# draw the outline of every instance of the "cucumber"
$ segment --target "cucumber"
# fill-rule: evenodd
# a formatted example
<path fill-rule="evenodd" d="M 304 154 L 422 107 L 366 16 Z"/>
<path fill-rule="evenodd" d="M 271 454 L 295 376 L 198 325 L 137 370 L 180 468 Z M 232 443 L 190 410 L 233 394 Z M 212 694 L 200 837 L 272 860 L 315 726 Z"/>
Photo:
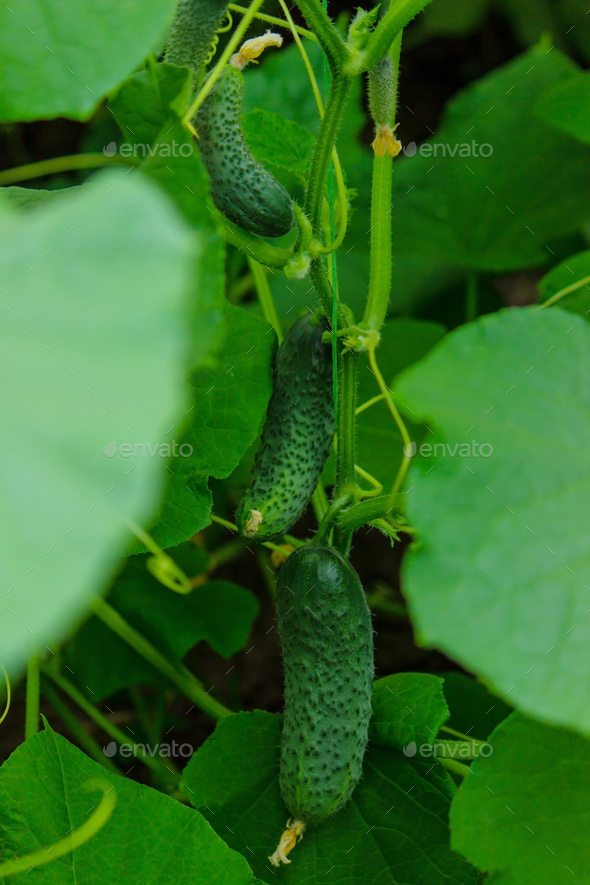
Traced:
<path fill-rule="evenodd" d="M 373 674 L 373 632 L 370 614 L 358 575 L 340 553 L 332 548 L 305 546 L 290 555 L 279 575 L 276 598 L 278 625 L 283 652 L 285 679 L 285 705 L 280 758 L 280 786 L 283 799 L 294 820 L 285 833 L 300 835 L 304 826 L 319 824 L 340 810 L 348 800 L 361 776 L 363 758 L 367 744 Z M 273 861 L 285 860 L 278 849 Z"/>
<path fill-rule="evenodd" d="M 177 6 L 165 55 L 165 61 L 175 65 L 191 67 L 196 77 L 199 76 L 207 58 L 217 30 L 221 24 L 229 5 L 229 0 L 178 0 Z"/>
<path fill-rule="evenodd" d="M 218 209 L 228 218 L 249 232 L 265 237 L 279 237 L 289 232 L 295 223 L 292 201 L 288 193 L 272 174 L 256 161 L 246 143 L 241 127 L 241 114 L 244 86 L 243 74 L 230 63 L 225 71 L 199 110 L 195 122 L 199 138 L 198 143 L 206 167 L 210 176 L 212 197 Z"/>
<path fill-rule="evenodd" d="M 237 510 L 236 521 L 240 534 L 258 541 L 272 540 L 286 533 L 304 512 L 314 490 L 330 450 L 335 430 L 331 346 L 322 341 L 325 325 L 314 316 L 308 315 L 298 320 L 291 326 L 276 355 L 273 376 L 273 391 L 269 403 L 260 446 L 257 452 L 249 485 L 245 490 Z"/>

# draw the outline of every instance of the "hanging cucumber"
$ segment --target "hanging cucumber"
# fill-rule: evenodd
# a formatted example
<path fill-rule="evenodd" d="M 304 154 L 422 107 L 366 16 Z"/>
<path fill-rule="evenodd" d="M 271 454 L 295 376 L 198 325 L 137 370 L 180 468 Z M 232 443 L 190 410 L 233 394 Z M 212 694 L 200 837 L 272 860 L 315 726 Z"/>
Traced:
<path fill-rule="evenodd" d="M 236 54 L 199 110 L 195 122 L 199 138 L 198 144 L 211 181 L 211 193 L 217 208 L 228 218 L 249 232 L 265 237 L 279 237 L 289 232 L 295 223 L 292 201 L 288 193 L 272 174 L 256 161 L 246 143 L 241 127 L 241 114 L 244 89 L 244 79 L 240 68 L 255 57 L 252 51 L 246 58 L 247 43 Z M 258 40 L 268 39 L 277 36 L 270 34 Z"/>
<path fill-rule="evenodd" d="M 236 516 L 236 520 L 240 534 L 258 541 L 272 540 L 286 533 L 303 513 L 312 495 L 330 450 L 335 430 L 331 346 L 323 342 L 324 323 L 315 316 L 309 315 L 296 321 L 290 328 L 277 353 L 273 376 L 273 391 L 269 403 L 260 446 L 257 452 L 250 482 L 241 499 Z"/>
<path fill-rule="evenodd" d="M 280 763 L 280 786 L 284 802 L 292 816 L 278 848 L 269 860 L 275 865 L 290 862 L 286 856 L 307 826 L 320 823 L 340 810 L 348 800 L 361 776 L 363 758 L 367 743 L 373 673 L 373 632 L 370 614 L 358 575 L 340 553 L 331 548 L 308 546 L 300 548 L 289 556 L 279 575 L 276 598 L 278 624 L 283 653 L 285 678 L 285 704 Z"/>
<path fill-rule="evenodd" d="M 178 0 L 177 6 L 165 55 L 165 61 L 169 63 L 192 68 L 196 77 L 200 76 L 215 37 L 215 33 L 221 24 L 229 5 L 229 0 Z"/>

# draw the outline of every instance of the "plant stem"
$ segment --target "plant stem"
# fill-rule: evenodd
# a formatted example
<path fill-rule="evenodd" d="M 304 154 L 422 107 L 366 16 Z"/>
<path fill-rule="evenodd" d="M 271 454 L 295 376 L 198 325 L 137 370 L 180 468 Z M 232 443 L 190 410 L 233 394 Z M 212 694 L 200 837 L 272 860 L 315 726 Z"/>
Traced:
<path fill-rule="evenodd" d="M 388 495 L 381 495 L 355 504 L 347 510 L 340 513 L 337 519 L 337 525 L 349 531 L 354 531 L 373 520 L 385 517 L 390 511 Z"/>
<path fill-rule="evenodd" d="M 353 76 L 367 70 L 372 70 L 383 58 L 389 50 L 395 38 L 412 19 L 428 4 L 431 0 L 397 0 L 397 2 L 390 4 L 390 8 L 381 20 L 370 37 L 365 50 L 350 57 L 344 65 L 344 71 L 348 76 Z"/>
<path fill-rule="evenodd" d="M 278 247 L 268 243 L 261 238 L 242 229 L 220 214 L 222 223 L 221 232 L 226 241 L 254 259 L 264 266 L 276 269 L 283 269 L 294 256 L 294 250 Z"/>
<path fill-rule="evenodd" d="M 248 262 L 254 279 L 257 292 L 264 316 L 267 321 L 274 329 L 278 339 L 279 346 L 283 338 L 280 321 L 277 314 L 273 297 L 265 270 L 255 259 L 248 257 Z"/>
<path fill-rule="evenodd" d="M 353 493 L 356 489 L 355 469 L 356 457 L 356 405 L 358 374 L 358 353 L 345 348 L 339 355 L 339 401 L 337 438 L 338 440 L 336 485 L 334 493 L 334 500 L 339 499 L 347 493 Z M 342 551 L 347 553 L 349 548 L 353 532 L 336 524 L 334 535 L 334 543 Z"/>
<path fill-rule="evenodd" d="M 197 706 L 215 719 L 220 719 L 232 715 L 232 712 L 208 694 L 197 679 L 183 666 L 177 667 L 173 665 L 142 635 L 127 623 L 115 609 L 103 600 L 99 598 L 92 603 L 92 610 L 95 615 L 146 660 L 173 683 Z"/>
<path fill-rule="evenodd" d="M 471 771 L 469 767 L 452 759 L 438 758 L 438 762 L 447 770 L 463 778 L 469 775 Z"/>
<path fill-rule="evenodd" d="M 341 69 L 347 54 L 347 49 L 340 35 L 335 28 L 320 0 L 295 0 L 309 27 L 316 36 L 326 55 L 333 73 Z"/>
<path fill-rule="evenodd" d="M 562 289 L 549 298 L 549 299 L 535 308 L 538 310 L 544 309 L 553 305 L 558 301 L 581 288 L 590 284 L 590 276 L 587 276 L 582 279 Z"/>
<path fill-rule="evenodd" d="M 385 397 L 384 394 L 380 393 L 364 403 L 361 406 L 357 407 L 356 413 L 357 417 L 363 412 L 374 405 L 386 398 Z"/>
<path fill-rule="evenodd" d="M 441 726 L 440 730 L 452 735 L 462 741 L 469 742 L 473 742 L 479 747 L 483 746 L 487 742 L 477 739 L 473 738 L 447 726 Z"/>
<path fill-rule="evenodd" d="M 98 743 L 88 733 L 45 678 L 43 682 L 43 693 L 57 714 L 72 734 L 76 741 L 89 756 L 108 770 L 116 774 L 121 773 L 115 763 L 105 755 Z"/>
<path fill-rule="evenodd" d="M 48 677 L 69 697 L 107 734 L 120 745 L 128 744 L 134 747 L 134 757 L 138 759 L 151 769 L 161 775 L 163 769 L 167 774 L 169 779 L 173 779 L 170 772 L 160 760 L 140 751 L 135 742 L 131 739 L 94 706 L 84 695 L 61 674 L 52 668 L 44 668 L 43 672 Z"/>
<path fill-rule="evenodd" d="M 369 348 L 369 357 L 370 365 L 381 391 L 385 397 L 390 411 L 395 421 L 401 435 L 404 447 L 402 461 L 389 496 L 389 507 L 395 506 L 395 499 L 404 480 L 412 457 L 409 453 L 409 448 L 411 441 L 407 428 L 395 404 L 391 393 L 384 380 L 377 363 L 375 355 L 375 347 Z"/>
<path fill-rule="evenodd" d="M 256 19 L 274 25 L 287 28 L 291 27 L 290 23 L 278 17 L 258 12 L 255 16 Z M 317 38 L 313 32 L 299 26 L 293 25 L 297 34 L 307 38 L 317 43 L 318 42 Z M 247 8 L 234 3 L 230 3 L 228 8 L 232 11 L 243 15 L 249 12 Z"/>
<path fill-rule="evenodd" d="M 17 182 L 31 180 L 62 172 L 116 165 L 139 165 L 140 161 L 136 158 L 119 156 L 108 157 L 101 153 L 87 153 L 85 154 L 71 155 L 48 159 L 2 171 L 0 175 L 0 186 L 12 185 Z"/>
<path fill-rule="evenodd" d="M 387 315 L 392 283 L 392 208 L 393 158 L 387 154 L 379 158 L 375 153 L 373 159 L 373 171 L 370 228 L 371 232 L 370 255 L 370 275 L 368 299 L 362 324 L 365 328 L 380 331 Z M 391 49 L 394 75 L 391 87 L 397 101 L 402 32 L 400 32 Z M 393 127 L 395 120 L 395 113 L 389 122 Z"/>
<path fill-rule="evenodd" d="M 314 235 L 319 238 L 321 230 L 321 218 L 322 206 L 328 177 L 328 173 L 332 152 L 352 85 L 352 81 L 336 72 L 333 77 L 328 98 L 314 150 L 306 196 L 306 212 L 311 222 Z"/>
<path fill-rule="evenodd" d="M 339 406 L 338 425 L 337 479 L 336 484 L 338 496 L 348 491 L 353 491 L 356 487 L 355 473 L 356 453 L 355 422 L 357 386 L 358 380 L 358 354 L 345 347 L 340 355 L 339 376 L 340 402 Z"/>
<path fill-rule="evenodd" d="M 33 654 L 29 660 L 27 669 L 26 692 L 25 736 L 25 740 L 27 740 L 39 731 L 40 688 L 40 659 L 38 654 Z"/>

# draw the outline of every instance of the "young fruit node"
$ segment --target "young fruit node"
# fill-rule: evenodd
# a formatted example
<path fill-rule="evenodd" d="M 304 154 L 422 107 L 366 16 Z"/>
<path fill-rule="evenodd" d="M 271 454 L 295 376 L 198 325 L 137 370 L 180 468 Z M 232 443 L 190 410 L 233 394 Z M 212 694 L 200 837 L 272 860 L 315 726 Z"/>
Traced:
<path fill-rule="evenodd" d="M 395 116 L 396 104 L 395 72 L 393 61 L 390 55 L 386 55 L 369 75 L 369 104 L 372 118 L 375 124 L 376 136 L 372 144 L 376 156 L 380 158 L 385 156 L 396 157 L 402 149 L 402 145 L 397 139 L 394 134 L 397 125 L 392 127 L 392 122 Z"/>

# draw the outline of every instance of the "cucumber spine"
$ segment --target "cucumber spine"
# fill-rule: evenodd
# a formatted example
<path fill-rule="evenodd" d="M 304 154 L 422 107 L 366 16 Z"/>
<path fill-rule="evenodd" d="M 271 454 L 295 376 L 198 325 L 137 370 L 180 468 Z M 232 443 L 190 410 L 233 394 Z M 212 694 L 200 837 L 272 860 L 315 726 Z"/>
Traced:
<path fill-rule="evenodd" d="M 301 547 L 289 556 L 279 575 L 276 599 L 278 625 L 283 652 L 285 679 L 285 708 L 281 743 L 280 784 L 283 799 L 296 824 L 315 825 L 336 813 L 346 804 L 361 776 L 363 758 L 368 740 L 373 672 L 373 632 L 370 614 L 358 575 L 344 557 L 336 549 L 312 546 Z"/>
<path fill-rule="evenodd" d="M 323 341 L 324 323 L 311 314 L 296 321 L 288 331 L 276 355 L 273 373 L 273 390 L 269 403 L 260 446 L 256 455 L 250 482 L 244 492 L 236 514 L 236 523 L 241 534 L 257 541 L 273 540 L 288 532 L 303 513 L 312 495 L 330 450 L 335 430 L 331 347 Z"/>

